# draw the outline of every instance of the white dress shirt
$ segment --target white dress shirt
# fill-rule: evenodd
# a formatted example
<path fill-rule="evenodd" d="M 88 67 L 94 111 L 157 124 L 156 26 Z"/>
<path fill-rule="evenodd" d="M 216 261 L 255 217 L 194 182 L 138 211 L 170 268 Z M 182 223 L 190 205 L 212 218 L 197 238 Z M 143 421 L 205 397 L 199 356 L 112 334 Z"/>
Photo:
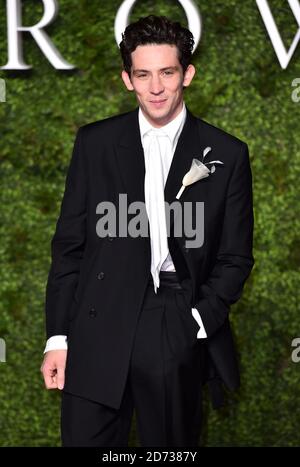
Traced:
<path fill-rule="evenodd" d="M 164 185 L 165 184 L 179 137 L 185 122 L 186 116 L 186 107 L 184 102 L 181 111 L 172 121 L 160 128 L 162 130 L 168 135 L 169 139 L 161 138 L 159 140 L 160 149 L 162 157 L 161 158 L 162 161 Z M 140 107 L 138 116 L 141 139 L 144 151 L 144 157 L 148 148 L 147 143 L 149 144 L 149 137 L 147 141 L 147 131 L 155 128 L 150 123 L 146 118 Z M 161 270 L 166 271 L 175 271 L 175 268 L 169 252 L 168 252 L 166 258 L 161 267 Z M 145 157 L 145 165 L 147 169 L 147 162 Z M 147 198 L 147 194 L 145 191 L 145 198 Z"/>
<path fill-rule="evenodd" d="M 165 184 L 179 137 L 184 125 L 186 117 L 186 107 L 184 102 L 180 112 L 173 120 L 159 129 L 168 135 L 168 138 L 158 138 L 160 148 L 163 173 L 164 184 Z M 144 151 L 145 163 L 145 167 L 147 167 L 146 151 L 148 150 L 147 144 L 150 138 L 147 132 L 150 130 L 158 130 L 154 127 L 153 127 L 144 115 L 140 107 L 139 108 L 138 117 L 141 140 Z M 47 341 L 44 353 L 50 350 L 67 349 L 67 337 L 63 335 L 51 336 Z M 196 308 L 192 308 L 191 313 L 199 325 L 199 330 L 197 334 L 197 338 L 206 338 L 207 336 L 199 313 Z M 172 259 L 168 250 L 167 251 L 166 258 L 162 264 L 160 270 L 167 271 L 175 271 L 175 268 Z M 147 185 L 145 185 L 145 201 L 147 198 L 147 186 L 150 190 L 151 182 Z"/>

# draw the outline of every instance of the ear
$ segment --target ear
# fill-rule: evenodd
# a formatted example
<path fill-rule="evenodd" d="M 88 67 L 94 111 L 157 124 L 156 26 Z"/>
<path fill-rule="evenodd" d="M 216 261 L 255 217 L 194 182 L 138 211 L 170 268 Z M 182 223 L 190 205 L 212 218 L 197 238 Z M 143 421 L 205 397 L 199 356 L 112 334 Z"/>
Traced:
<path fill-rule="evenodd" d="M 130 78 L 128 74 L 125 70 L 122 70 L 121 76 L 124 83 L 126 87 L 129 91 L 133 91 L 134 89 L 131 83 Z"/>
<path fill-rule="evenodd" d="M 189 64 L 186 70 L 184 75 L 183 86 L 187 87 L 188 86 L 189 86 L 196 72 L 196 71 L 195 67 L 191 64 Z"/>

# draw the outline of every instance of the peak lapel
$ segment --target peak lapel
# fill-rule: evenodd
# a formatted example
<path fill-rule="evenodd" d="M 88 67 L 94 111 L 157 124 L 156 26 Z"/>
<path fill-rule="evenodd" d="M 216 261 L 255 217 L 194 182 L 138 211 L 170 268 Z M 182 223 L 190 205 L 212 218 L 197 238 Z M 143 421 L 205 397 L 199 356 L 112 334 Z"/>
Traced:
<path fill-rule="evenodd" d="M 145 202 L 144 189 L 145 168 L 143 148 L 141 142 L 138 118 L 138 112 L 139 106 L 132 111 L 128 113 L 126 122 L 124 122 L 124 127 L 118 142 L 117 151 L 117 160 L 120 171 L 120 174 L 130 202 L 139 201 Z"/>
<path fill-rule="evenodd" d="M 199 131 L 196 117 L 191 113 L 186 106 L 187 111 L 186 120 L 179 138 L 177 144 L 170 168 L 165 187 L 165 201 L 169 203 L 175 200 L 178 192 L 182 185 L 182 180 L 184 176 L 190 169 L 193 158 L 197 158 L 201 153 Z M 184 197 L 184 191 L 179 200 L 179 201 Z"/>

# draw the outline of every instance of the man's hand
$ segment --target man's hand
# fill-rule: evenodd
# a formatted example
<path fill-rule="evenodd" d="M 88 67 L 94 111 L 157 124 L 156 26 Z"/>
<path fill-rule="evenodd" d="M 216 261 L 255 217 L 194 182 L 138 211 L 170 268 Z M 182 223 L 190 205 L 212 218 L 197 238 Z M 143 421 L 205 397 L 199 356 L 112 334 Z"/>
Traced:
<path fill-rule="evenodd" d="M 43 375 L 46 388 L 49 389 L 63 389 L 64 385 L 67 350 L 51 350 L 46 352 L 42 365 L 40 369 Z"/>

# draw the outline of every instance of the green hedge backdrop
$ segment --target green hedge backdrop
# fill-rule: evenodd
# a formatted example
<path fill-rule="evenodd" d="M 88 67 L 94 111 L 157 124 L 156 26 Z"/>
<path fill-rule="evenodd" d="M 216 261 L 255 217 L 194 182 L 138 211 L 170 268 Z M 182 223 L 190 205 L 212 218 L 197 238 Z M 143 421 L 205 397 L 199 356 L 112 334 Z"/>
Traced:
<path fill-rule="evenodd" d="M 300 45 L 296 51 L 287 69 L 281 69 L 254 0 L 197 0 L 203 20 L 203 36 L 193 59 L 197 72 L 192 84 L 185 92 L 185 101 L 194 114 L 246 141 L 249 145 L 253 176 L 255 219 L 255 266 L 240 301 L 232 307 L 231 316 L 239 352 L 243 386 L 237 395 L 228 394 L 228 406 L 220 411 L 213 410 L 207 399 L 205 405 L 205 418 L 202 446 L 295 446 L 300 444 L 299 424 L 300 410 L 300 365 L 291 361 L 291 340 L 300 335 L 299 296 L 300 223 L 299 216 L 299 189 L 300 166 L 299 153 L 300 105 L 291 101 L 292 80 L 300 76 Z M 135 96 L 124 88 L 120 75 L 122 64 L 114 36 L 114 18 L 122 0 L 59 0 L 59 16 L 46 30 L 64 58 L 78 67 L 71 71 L 54 70 L 29 34 L 24 34 L 24 57 L 34 69 L 21 72 L 0 70 L 0 77 L 6 80 L 8 102 L 0 104 L 1 215 L 0 336 L 6 340 L 8 361 L 0 364 L 0 446 L 59 446 L 59 391 L 45 391 L 40 371 L 45 341 L 44 318 L 45 287 L 50 263 L 50 244 L 59 211 L 66 173 L 77 128 L 83 124 L 132 109 L 136 106 Z M 150 14 L 164 14 L 187 25 L 185 13 L 177 0 L 139 0 L 133 8 L 131 21 Z M 269 5 L 288 48 L 298 27 L 286 0 L 270 0 Z M 23 0 L 23 24 L 32 25 L 39 21 L 43 12 L 43 2 L 35 0 Z M 0 62 L 3 67 L 7 60 L 5 2 L 0 1 Z M 130 445 L 138 445 L 135 426 L 133 422 Z"/>

